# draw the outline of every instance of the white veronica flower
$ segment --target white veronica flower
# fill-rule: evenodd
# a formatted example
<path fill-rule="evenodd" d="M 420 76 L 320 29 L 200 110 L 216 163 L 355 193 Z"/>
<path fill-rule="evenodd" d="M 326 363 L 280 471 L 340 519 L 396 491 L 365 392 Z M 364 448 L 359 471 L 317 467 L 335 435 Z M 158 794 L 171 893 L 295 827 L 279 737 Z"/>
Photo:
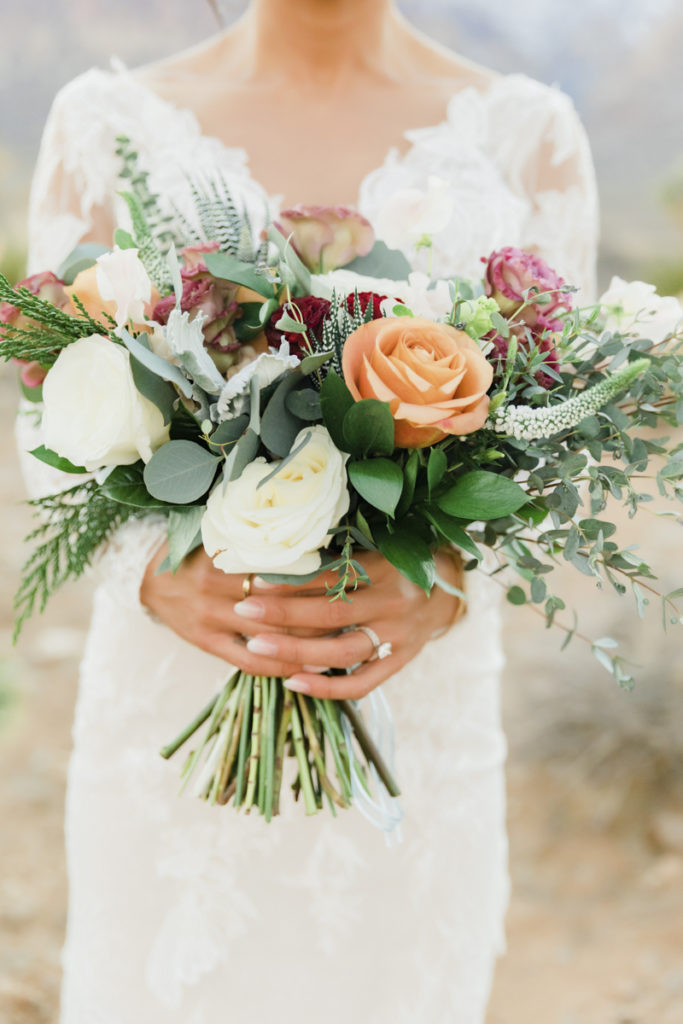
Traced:
<path fill-rule="evenodd" d="M 607 313 L 605 325 L 608 330 L 623 332 L 634 330 L 646 337 L 656 344 L 680 330 L 683 319 L 683 309 L 678 299 L 674 297 L 662 297 L 657 294 L 655 286 L 641 281 L 628 282 L 614 275 L 608 288 L 599 301 Z"/>
<path fill-rule="evenodd" d="M 117 245 L 112 252 L 101 255 L 96 261 L 96 284 L 102 300 L 114 302 L 116 307 L 115 319 L 118 327 L 122 327 L 130 320 L 137 323 L 143 322 L 145 304 L 150 302 L 152 293 L 152 283 L 140 259 L 137 248 L 121 249 Z"/>

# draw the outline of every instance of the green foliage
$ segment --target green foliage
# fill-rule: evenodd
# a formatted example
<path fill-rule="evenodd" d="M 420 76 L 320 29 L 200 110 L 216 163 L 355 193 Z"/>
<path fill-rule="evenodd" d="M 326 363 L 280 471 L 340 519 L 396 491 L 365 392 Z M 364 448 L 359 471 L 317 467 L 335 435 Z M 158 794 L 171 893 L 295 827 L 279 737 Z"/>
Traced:
<path fill-rule="evenodd" d="M 97 549 L 125 520 L 137 514 L 133 507 L 122 505 L 103 494 L 94 480 L 87 480 L 59 493 L 29 501 L 42 522 L 27 536 L 27 541 L 39 541 L 23 568 L 21 584 L 15 597 L 14 606 L 17 612 L 14 635 L 16 641 L 23 624 L 36 609 L 42 612 L 49 598 L 65 581 L 79 578 L 90 564 Z"/>
<path fill-rule="evenodd" d="M 161 446 L 154 454 L 144 469 L 143 477 L 145 487 L 151 496 L 161 501 L 181 505 L 188 504 L 203 497 L 207 493 L 215 478 L 220 460 L 202 445 L 186 440 L 172 440 Z"/>
<path fill-rule="evenodd" d="M 137 206 L 143 215 L 150 234 L 154 240 L 159 251 L 164 254 L 169 250 L 171 243 L 178 241 L 172 228 L 173 217 L 163 210 L 160 197 L 149 190 L 148 173 L 139 166 L 139 154 L 133 147 L 130 139 L 124 135 L 117 137 L 116 153 L 120 157 L 122 164 L 119 176 L 125 183 L 127 192 L 133 196 Z M 128 247 L 122 244 L 122 248 Z"/>

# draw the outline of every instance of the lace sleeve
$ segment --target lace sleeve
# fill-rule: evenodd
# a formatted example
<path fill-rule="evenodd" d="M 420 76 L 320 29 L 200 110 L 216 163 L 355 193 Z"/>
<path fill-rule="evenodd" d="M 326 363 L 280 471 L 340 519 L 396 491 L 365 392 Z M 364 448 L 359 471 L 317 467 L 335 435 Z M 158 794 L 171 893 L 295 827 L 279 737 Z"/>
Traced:
<path fill-rule="evenodd" d="M 110 143 L 100 145 L 85 126 L 96 117 L 98 134 L 107 135 L 107 109 L 105 97 L 100 96 L 100 109 L 93 109 L 93 86 L 101 87 L 101 74 L 89 71 L 57 93 L 46 123 L 31 187 L 28 230 L 28 273 L 55 269 L 79 242 L 89 239 L 110 243 L 113 229 L 111 198 L 115 192 L 116 164 L 111 158 L 116 130 L 110 125 Z M 146 565 L 165 537 L 165 519 L 152 516 L 141 520 L 132 520 L 120 527 L 98 555 L 94 568 L 98 579 L 111 590 L 121 602 L 132 607 L 138 606 L 140 585 Z M 73 485 L 76 477 L 59 472 L 31 457 L 30 450 L 42 444 L 39 407 L 24 402 L 17 419 L 16 432 L 21 467 L 29 495 L 34 496 L 52 493 Z"/>
<path fill-rule="evenodd" d="M 594 301 L 596 294 L 596 265 L 599 224 L 598 198 L 594 166 L 586 132 L 570 97 L 558 90 L 521 75 L 514 77 L 515 88 L 502 89 L 491 111 L 491 133 L 494 140 L 496 161 L 512 190 L 527 201 L 529 212 L 523 226 L 522 245 L 542 255 L 569 282 L 580 287 L 581 301 Z M 510 123 L 515 124 L 515 132 L 510 131 Z"/>

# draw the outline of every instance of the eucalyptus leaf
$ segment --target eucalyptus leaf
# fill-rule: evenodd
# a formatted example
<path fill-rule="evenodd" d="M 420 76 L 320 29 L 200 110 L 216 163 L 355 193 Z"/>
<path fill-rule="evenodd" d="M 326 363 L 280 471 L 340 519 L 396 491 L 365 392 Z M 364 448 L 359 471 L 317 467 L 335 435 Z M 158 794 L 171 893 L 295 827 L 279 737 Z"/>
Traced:
<path fill-rule="evenodd" d="M 78 274 L 94 265 L 98 257 L 110 251 L 107 247 L 95 242 L 86 242 L 78 245 L 69 253 L 56 272 L 56 276 L 66 284 L 71 285 Z"/>
<path fill-rule="evenodd" d="M 245 413 L 232 419 L 221 422 L 210 436 L 210 441 L 212 445 L 219 446 L 224 446 L 232 444 L 240 438 L 247 428 L 249 424 L 249 415 Z"/>
<path fill-rule="evenodd" d="M 345 265 L 344 269 L 365 276 L 376 278 L 387 278 L 397 281 L 406 281 L 411 273 L 413 268 L 408 260 L 400 250 L 390 249 L 384 242 L 377 240 L 369 254 L 357 258 Z"/>
<path fill-rule="evenodd" d="M 299 285 L 302 289 L 301 294 L 310 294 L 311 288 L 311 272 L 303 263 L 293 247 L 289 238 L 285 236 L 280 229 L 272 223 L 268 230 L 268 240 L 275 245 L 291 274 L 294 283 Z"/>
<path fill-rule="evenodd" d="M 76 466 L 67 459 L 60 456 L 55 452 L 42 445 L 29 452 L 38 460 L 63 472 L 75 474 L 85 474 L 88 472 L 84 467 Z"/>
<path fill-rule="evenodd" d="M 154 353 L 140 341 L 134 337 L 124 328 L 119 331 L 117 335 L 135 358 L 153 373 L 165 380 L 169 381 L 176 385 L 183 395 L 187 398 L 192 397 L 192 386 L 190 382 L 178 367 Z"/>
<path fill-rule="evenodd" d="M 43 388 L 42 384 L 32 387 L 27 386 L 20 378 L 19 381 L 19 385 L 22 396 L 28 401 L 32 403 L 41 403 L 43 400 Z"/>
<path fill-rule="evenodd" d="M 301 379 L 299 374 L 292 372 L 283 379 L 276 389 L 266 407 L 261 418 L 260 434 L 264 445 L 273 455 L 284 457 L 288 454 L 297 435 L 305 424 L 301 419 L 288 410 L 286 403 L 287 397 Z"/>
<path fill-rule="evenodd" d="M 301 374 L 305 376 L 310 376 L 321 367 L 332 359 L 334 353 L 331 349 L 326 351 L 318 352 L 304 356 L 298 368 Z"/>
<path fill-rule="evenodd" d="M 135 240 L 129 232 L 121 228 L 117 228 L 114 234 L 114 244 L 124 250 L 138 247 L 137 246 Z"/>
<path fill-rule="evenodd" d="M 239 478 L 244 470 L 254 459 L 259 451 L 260 437 L 249 427 L 234 446 L 226 460 L 224 474 L 227 481 Z"/>
<path fill-rule="evenodd" d="M 320 421 L 321 417 L 321 410 L 320 393 L 312 388 L 303 388 L 292 391 L 286 396 L 285 405 L 288 411 L 302 420 L 313 422 Z"/>
<path fill-rule="evenodd" d="M 438 498 L 437 503 L 441 510 L 452 516 L 467 520 L 491 520 L 501 518 L 515 512 L 528 502 L 528 495 L 516 482 L 505 476 L 484 470 L 473 470 L 462 475 L 446 493 Z"/>
<path fill-rule="evenodd" d="M 257 490 L 270 480 L 281 472 L 287 465 L 291 461 L 301 452 L 310 441 L 312 436 L 309 430 L 297 445 L 293 447 L 286 457 L 282 460 L 277 462 L 270 473 L 260 480 L 257 486 Z"/>
<path fill-rule="evenodd" d="M 394 515 L 397 506 L 403 489 L 403 474 L 400 467 L 389 459 L 381 458 L 374 458 L 369 460 L 350 462 L 347 468 L 349 479 L 355 489 L 369 504 L 390 516 Z"/>
<path fill-rule="evenodd" d="M 202 445 L 187 440 L 177 440 L 168 442 L 156 451 L 145 467 L 143 476 L 145 484 L 150 493 L 154 497 L 173 504 L 186 504 L 201 498 L 209 489 L 214 479 L 220 459 L 212 454 Z"/>
<path fill-rule="evenodd" d="M 274 283 L 265 275 L 256 273 L 252 266 L 225 252 L 204 254 L 204 261 L 210 274 L 218 278 L 247 287 L 267 299 L 273 298 L 275 293 Z"/>
<path fill-rule="evenodd" d="M 172 417 L 177 394 L 172 385 L 168 382 L 163 380 L 131 354 L 130 363 L 134 383 L 138 392 L 154 404 L 161 412 L 165 424 L 170 423 Z"/>
<path fill-rule="evenodd" d="M 183 558 L 201 543 L 201 523 L 204 512 L 204 505 L 198 505 L 180 509 L 172 509 L 169 514 L 168 529 L 168 540 L 170 569 L 175 573 Z"/>

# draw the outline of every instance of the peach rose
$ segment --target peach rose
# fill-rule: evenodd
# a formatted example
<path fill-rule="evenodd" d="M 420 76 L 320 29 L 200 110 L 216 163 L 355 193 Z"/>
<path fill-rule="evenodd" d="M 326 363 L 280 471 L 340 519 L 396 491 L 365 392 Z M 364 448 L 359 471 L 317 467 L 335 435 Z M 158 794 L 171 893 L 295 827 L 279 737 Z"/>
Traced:
<path fill-rule="evenodd" d="M 106 301 L 101 298 L 97 283 L 97 263 L 92 266 L 78 273 L 71 286 L 65 286 L 65 291 L 69 299 L 69 303 L 64 311 L 76 316 L 80 315 L 80 311 L 73 300 L 76 295 L 93 320 L 106 326 L 111 326 L 103 314 L 108 313 L 114 320 L 116 315 L 116 304 L 114 300 Z M 153 286 L 150 302 L 146 304 L 146 312 L 149 317 L 160 298 L 158 291 Z M 139 323 L 134 326 L 140 331 L 151 331 L 152 327 L 146 323 Z"/>
<path fill-rule="evenodd" d="M 395 443 L 398 447 L 420 448 L 432 445 L 450 434 L 460 435 L 473 432 L 482 427 L 488 415 L 489 399 L 487 393 L 493 378 L 493 367 L 482 354 L 478 345 L 465 333 L 451 326 L 422 318 L 407 317 L 381 318 L 362 325 L 347 338 L 343 351 L 342 367 L 346 384 L 356 400 L 371 398 L 389 402 L 395 425 Z"/>

